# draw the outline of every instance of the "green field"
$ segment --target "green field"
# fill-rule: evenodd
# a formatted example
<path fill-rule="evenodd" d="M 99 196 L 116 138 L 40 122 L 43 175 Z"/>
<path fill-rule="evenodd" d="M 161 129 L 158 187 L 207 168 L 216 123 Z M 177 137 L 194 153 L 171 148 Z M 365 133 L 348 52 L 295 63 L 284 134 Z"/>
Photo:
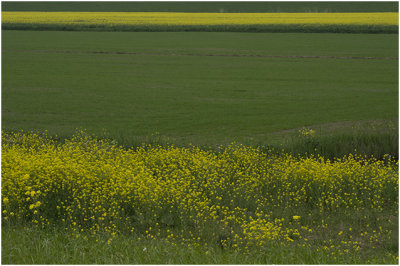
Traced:
<path fill-rule="evenodd" d="M 157 134 L 177 144 L 215 145 L 233 142 L 266 144 L 289 130 L 305 126 L 319 129 L 334 124 L 336 129 L 349 122 L 397 119 L 398 93 L 398 35 L 326 34 L 265 34 L 243 33 L 159 33 L 51 32 L 3 31 L 2 55 L 3 61 L 3 115 L 2 124 L 3 130 L 47 130 L 52 135 L 69 136 L 78 128 L 84 128 L 98 135 L 106 130 L 111 138 L 133 142 Z"/>
<path fill-rule="evenodd" d="M 398 12 L 398 1 L 381 2 L 377 1 L 359 2 L 309 2 L 220 2 L 197 2 L 193 1 L 187 2 L 127 2 L 129 1 L 121 2 L 116 1 L 108 2 L 64 2 L 60 1 L 54 2 L 22 2 L 2 1 L 2 11 L 88 11 L 99 12 L 104 11 L 111 12 L 126 11 L 139 12 L 245 12 L 340 12 Z"/>

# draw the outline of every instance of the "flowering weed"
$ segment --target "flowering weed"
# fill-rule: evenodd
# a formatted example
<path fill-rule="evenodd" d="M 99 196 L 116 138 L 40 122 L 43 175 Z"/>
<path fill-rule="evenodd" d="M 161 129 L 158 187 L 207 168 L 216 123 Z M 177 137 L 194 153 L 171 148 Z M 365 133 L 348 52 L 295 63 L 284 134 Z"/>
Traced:
<path fill-rule="evenodd" d="M 317 251 L 328 252 L 333 259 L 349 252 L 353 254 L 366 247 L 373 248 L 388 241 L 394 229 L 395 219 L 391 222 L 370 219 L 365 227 L 357 226 L 354 219 L 337 220 L 337 217 L 356 217 L 364 222 L 368 220 L 358 216 L 366 213 L 387 214 L 396 212 L 398 204 L 398 167 L 396 162 L 386 163 L 372 159 L 364 159 L 349 155 L 334 162 L 320 158 L 296 158 L 290 155 L 269 156 L 256 149 L 238 145 L 223 147 L 216 151 L 206 151 L 195 147 L 185 148 L 153 146 L 141 147 L 135 150 L 119 147 L 107 140 L 98 140 L 81 132 L 60 145 L 43 135 L 20 133 L 2 133 L 2 196 L 3 224 L 26 224 L 43 228 L 58 226 L 77 236 L 93 237 L 98 234 L 107 235 L 109 244 L 120 234 L 135 234 L 149 240 L 161 240 L 190 247 L 209 245 L 244 252 L 269 249 L 275 246 L 292 246 L 314 248 L 313 241 L 322 241 Z M 353 238 L 352 226 L 358 231 L 359 236 Z"/>

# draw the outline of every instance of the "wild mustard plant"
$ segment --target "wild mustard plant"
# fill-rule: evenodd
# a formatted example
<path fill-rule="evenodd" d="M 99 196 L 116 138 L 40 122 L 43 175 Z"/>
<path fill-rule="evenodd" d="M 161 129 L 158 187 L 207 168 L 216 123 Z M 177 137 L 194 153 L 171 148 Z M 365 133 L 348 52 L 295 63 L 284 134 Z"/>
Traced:
<path fill-rule="evenodd" d="M 61 145 L 48 137 L 30 133 L 2 133 L 2 223 L 25 223 L 43 227 L 55 225 L 62 227 L 77 235 L 109 234 L 110 242 L 116 235 L 133 233 L 149 239 L 164 239 L 173 243 L 186 243 L 193 246 L 212 243 L 244 251 L 248 249 L 264 248 L 274 244 L 308 246 L 316 228 L 322 230 L 330 225 L 311 216 L 327 218 L 336 213 L 352 214 L 372 209 L 379 213 L 389 209 L 397 210 L 398 202 L 398 166 L 396 162 L 387 163 L 370 158 L 365 158 L 349 155 L 335 161 L 330 161 L 320 157 L 297 158 L 290 155 L 273 156 L 265 154 L 257 149 L 239 145 L 223 146 L 217 151 L 208 151 L 195 147 L 187 148 L 152 146 L 145 146 L 135 149 L 125 149 L 110 141 L 92 138 L 81 131 Z M 357 252 L 365 241 L 374 246 L 392 233 L 383 228 L 370 230 L 367 226 L 355 240 L 349 230 L 341 228 L 333 233 L 342 242 L 325 240 L 320 252 L 329 252 L 335 257 L 350 251 Z"/>
<path fill-rule="evenodd" d="M 262 25 L 274 24 L 285 25 L 291 24 L 338 25 L 344 24 L 347 25 L 398 25 L 398 13 L 393 12 L 375 13 L 184 13 L 162 12 L 2 12 L 2 23 L 50 24 L 73 25 L 106 25 L 110 26 L 123 25 L 166 25 L 170 26 L 189 25 Z"/>

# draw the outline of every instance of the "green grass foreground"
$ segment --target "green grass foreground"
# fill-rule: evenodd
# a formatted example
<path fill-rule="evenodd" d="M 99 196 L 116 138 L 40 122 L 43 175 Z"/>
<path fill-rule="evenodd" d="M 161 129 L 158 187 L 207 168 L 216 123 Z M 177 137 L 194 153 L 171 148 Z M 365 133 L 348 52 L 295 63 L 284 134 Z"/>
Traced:
<path fill-rule="evenodd" d="M 275 33 L 283 33 L 287 32 L 300 33 L 377 33 L 387 34 L 389 33 L 398 34 L 398 25 L 358 25 L 334 24 L 330 25 L 320 24 L 313 24 L 265 25 L 258 25 L 254 24 L 248 25 L 195 25 L 197 26 L 185 25 L 181 26 L 177 25 L 170 26 L 166 25 L 106 25 L 108 24 L 98 25 L 91 24 L 85 25 L 57 24 L 42 24 L 38 23 L 33 24 L 25 23 L 2 23 L 2 30 L 26 30 L 49 31 L 110 31 L 133 32 L 205 32 L 249 32 L 264 33 L 268 32 Z"/>
<path fill-rule="evenodd" d="M 73 236 L 61 229 L 39 229 L 34 227 L 20 226 L 2 226 L 2 264 L 9 264 L 373 264 L 398 264 L 398 255 L 392 252 L 397 248 L 393 240 L 393 247 L 382 248 L 366 254 L 361 257 L 357 255 L 348 255 L 335 259 L 329 255 L 329 251 L 322 251 L 316 252 L 304 247 L 284 247 L 276 246 L 261 253 L 257 251 L 239 252 L 229 249 L 223 249 L 219 246 L 208 247 L 191 247 L 171 244 L 165 241 L 147 240 L 135 235 L 120 235 L 108 244 L 108 237 L 102 235 L 90 238 L 83 236 Z"/>

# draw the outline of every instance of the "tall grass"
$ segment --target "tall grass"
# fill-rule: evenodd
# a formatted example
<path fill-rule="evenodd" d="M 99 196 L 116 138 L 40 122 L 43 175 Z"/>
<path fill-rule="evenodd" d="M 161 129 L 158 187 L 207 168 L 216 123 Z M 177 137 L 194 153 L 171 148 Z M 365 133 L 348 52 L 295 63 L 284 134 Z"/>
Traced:
<path fill-rule="evenodd" d="M 284 151 L 296 155 L 308 156 L 312 155 L 316 156 L 320 155 L 331 160 L 342 157 L 350 153 L 368 157 L 372 157 L 383 160 L 392 159 L 398 160 L 399 140 L 398 132 L 394 131 L 392 132 L 370 133 L 367 132 L 363 133 L 339 133 L 332 135 L 305 136 L 293 137 L 285 141 L 283 145 L 276 147 L 278 151 L 280 146 Z"/>
<path fill-rule="evenodd" d="M 265 141 L 249 142 L 238 143 L 259 149 L 268 154 L 284 155 L 289 154 L 302 157 L 319 156 L 332 160 L 351 154 L 357 155 L 361 157 L 373 158 L 386 161 L 389 160 L 398 160 L 399 156 L 399 136 L 397 126 L 392 120 L 385 120 L 382 124 L 377 126 L 370 122 L 362 125 L 356 124 L 350 129 L 344 129 L 338 130 L 328 133 L 324 130 L 319 129 L 305 128 L 287 134 L 274 141 L 267 137 Z M 107 141 L 116 145 L 122 146 L 127 149 L 136 149 L 154 146 L 169 147 L 169 146 L 184 147 L 189 148 L 193 145 L 168 137 L 157 132 L 147 136 L 133 136 L 123 132 L 117 132 L 112 134 L 106 130 L 102 130 L 99 134 L 91 136 L 99 139 Z M 55 142 L 62 144 L 71 139 L 71 135 L 59 134 L 60 135 L 48 136 Z M 214 144 L 198 146 L 203 150 L 216 151 L 221 150 L 221 145 Z M 9 134 L 18 133 L 18 131 L 8 131 Z M 304 134 L 307 132 L 312 132 L 312 134 Z M 40 130 L 37 134 L 41 135 Z"/>
<path fill-rule="evenodd" d="M 2 264 L 9 264 L 131 264 L 355 264 L 359 263 L 374 264 L 397 264 L 398 260 L 395 255 L 388 255 L 386 250 L 378 250 L 365 254 L 362 260 L 356 255 L 342 257 L 334 259 L 330 256 L 328 251 L 322 249 L 317 252 L 305 247 L 293 247 L 289 248 L 277 246 L 263 252 L 252 250 L 245 252 L 238 252 L 217 246 L 209 246 L 191 247 L 180 245 L 174 245 L 165 241 L 144 239 L 133 235 L 119 235 L 108 245 L 106 236 L 100 235 L 90 238 L 72 236 L 67 232 L 61 229 L 53 228 L 44 230 L 32 227 L 12 226 L 2 226 Z"/>

